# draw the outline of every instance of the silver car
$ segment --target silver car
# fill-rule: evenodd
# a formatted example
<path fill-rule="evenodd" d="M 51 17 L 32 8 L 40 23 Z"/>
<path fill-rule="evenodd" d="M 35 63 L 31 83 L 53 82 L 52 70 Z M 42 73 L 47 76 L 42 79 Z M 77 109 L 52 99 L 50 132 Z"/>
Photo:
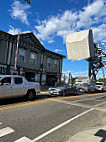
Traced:
<path fill-rule="evenodd" d="M 55 87 L 50 87 L 48 90 L 48 92 L 52 95 L 64 95 L 62 96 L 73 94 L 77 94 L 77 87 L 75 86 L 72 87 L 68 85 L 60 84 L 59 86 Z"/>
<path fill-rule="evenodd" d="M 97 91 L 103 92 L 101 91 L 106 91 L 106 81 L 105 83 L 101 82 L 96 82 L 96 87 Z"/>
<path fill-rule="evenodd" d="M 96 92 L 96 85 L 80 85 L 78 86 L 77 87 L 77 91 L 80 93 L 91 93 Z"/>
<path fill-rule="evenodd" d="M 20 76 L 16 75 L 0 75 L 0 100 L 1 98 L 5 98 L 16 97 L 25 96 L 29 99 L 31 100 L 35 99 L 36 95 L 40 92 L 40 87 L 39 83 L 32 82 L 28 82 L 25 78 L 25 77 Z"/>

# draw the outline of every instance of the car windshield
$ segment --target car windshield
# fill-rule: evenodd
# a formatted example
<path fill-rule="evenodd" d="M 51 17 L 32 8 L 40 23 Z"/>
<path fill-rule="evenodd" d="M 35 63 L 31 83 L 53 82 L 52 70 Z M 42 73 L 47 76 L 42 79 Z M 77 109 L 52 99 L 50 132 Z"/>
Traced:
<path fill-rule="evenodd" d="M 96 83 L 96 85 L 103 85 L 103 83 Z"/>

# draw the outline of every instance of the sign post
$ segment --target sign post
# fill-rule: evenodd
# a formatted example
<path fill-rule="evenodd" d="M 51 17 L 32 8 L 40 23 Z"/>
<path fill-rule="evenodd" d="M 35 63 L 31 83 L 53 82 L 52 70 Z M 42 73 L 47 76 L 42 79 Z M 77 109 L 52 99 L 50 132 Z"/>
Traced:
<path fill-rule="evenodd" d="M 15 58 L 14 67 L 15 72 L 17 68 L 16 69 L 17 60 L 18 48 L 19 43 L 20 33 L 18 33 L 17 42 L 17 47 L 15 55 Z"/>

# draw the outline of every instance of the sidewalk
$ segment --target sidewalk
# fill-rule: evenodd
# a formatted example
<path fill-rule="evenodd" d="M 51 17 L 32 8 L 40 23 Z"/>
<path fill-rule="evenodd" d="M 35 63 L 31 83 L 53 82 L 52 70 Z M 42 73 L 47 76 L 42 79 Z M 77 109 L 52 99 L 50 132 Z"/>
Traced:
<path fill-rule="evenodd" d="M 79 132 L 70 138 L 67 142 L 106 142 L 106 125 L 104 126 L 103 126 L 95 128 L 90 129 L 85 131 Z"/>

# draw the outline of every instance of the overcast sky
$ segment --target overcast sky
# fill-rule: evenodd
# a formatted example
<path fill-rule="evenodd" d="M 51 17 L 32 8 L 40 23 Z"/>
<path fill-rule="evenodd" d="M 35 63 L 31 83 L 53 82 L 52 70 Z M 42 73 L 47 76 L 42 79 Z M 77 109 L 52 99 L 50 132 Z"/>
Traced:
<path fill-rule="evenodd" d="M 95 43 L 99 42 L 106 41 L 106 0 L 52 0 L 54 1 L 46 0 L 31 0 L 31 5 L 27 4 L 24 0 L 3 0 L 0 4 L 0 30 L 11 33 L 12 34 L 16 34 L 19 32 L 33 32 L 37 38 L 41 41 L 45 48 L 57 53 L 65 55 L 66 57 L 63 62 L 63 72 L 67 72 L 71 71 L 74 77 L 75 76 L 87 76 L 88 74 L 88 65 L 87 61 L 83 60 L 79 61 L 72 61 L 67 59 L 67 55 L 66 44 L 65 42 L 67 34 L 77 32 L 82 30 L 91 29 L 93 30 L 94 41 Z M 99 76 L 101 76 L 101 72 L 100 71 Z"/>

